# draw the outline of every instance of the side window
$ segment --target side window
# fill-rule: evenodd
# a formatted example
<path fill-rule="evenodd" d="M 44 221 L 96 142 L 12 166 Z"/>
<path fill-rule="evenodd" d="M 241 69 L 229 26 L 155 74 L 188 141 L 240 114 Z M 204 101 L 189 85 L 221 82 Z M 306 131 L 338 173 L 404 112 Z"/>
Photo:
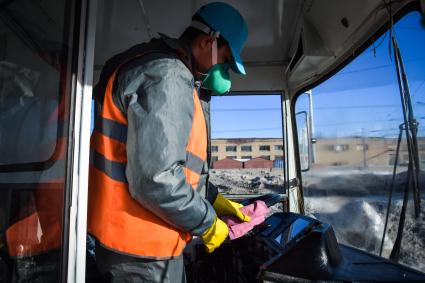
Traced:
<path fill-rule="evenodd" d="M 241 151 L 246 152 L 251 152 L 252 150 L 252 146 L 248 145 L 242 145 L 241 147 Z"/>
<path fill-rule="evenodd" d="M 67 213 L 65 202 L 66 196 L 66 172 L 69 123 L 70 119 L 72 60 L 73 14 L 75 1 L 32 1 L 2 1 L 0 9 L 0 202 L 0 282 L 60 282 L 63 259 L 67 251 L 66 234 L 67 221 L 64 217 Z"/>
<path fill-rule="evenodd" d="M 371 253 L 389 258 L 396 240 L 404 193 L 406 187 L 409 158 L 405 132 L 403 130 L 398 154 L 397 149 L 398 138 L 404 122 L 393 51 L 388 49 L 390 36 L 388 31 L 353 61 L 331 78 L 310 91 L 312 95 L 308 93 L 301 94 L 296 101 L 295 113 L 305 113 L 296 117 L 299 147 L 299 153 L 306 214 L 333 225 L 339 242 L 359 248 Z M 409 82 L 414 115 L 418 124 L 417 143 L 420 160 L 419 185 L 421 189 L 422 207 L 422 216 L 425 210 L 423 169 L 425 152 L 425 107 L 425 58 L 422 53 L 425 48 L 425 29 L 420 24 L 420 13 L 412 12 L 400 20 L 395 26 L 395 32 L 403 57 Z M 414 268 L 424 270 L 425 266 L 425 249 L 423 217 L 415 218 L 414 214 L 412 193 L 410 191 L 408 207 L 401 245 L 400 262 Z M 392 184 L 394 167 L 396 171 L 394 178 L 394 191 L 388 211 L 389 196 Z M 389 213 L 385 238 L 382 242 L 387 213 Z"/>
<path fill-rule="evenodd" d="M 271 193 L 284 193 L 284 157 L 282 129 L 281 98 L 280 94 L 267 95 L 241 95 L 213 96 L 211 100 L 211 142 L 212 168 L 209 181 L 218 187 L 221 193 L 232 195 L 255 195 Z"/>
<path fill-rule="evenodd" d="M 270 151 L 270 145 L 260 145 L 260 149 L 258 150 L 263 151 Z"/>
<path fill-rule="evenodd" d="M 226 152 L 236 152 L 237 150 L 237 146 L 230 145 L 232 146 L 226 146 Z"/>

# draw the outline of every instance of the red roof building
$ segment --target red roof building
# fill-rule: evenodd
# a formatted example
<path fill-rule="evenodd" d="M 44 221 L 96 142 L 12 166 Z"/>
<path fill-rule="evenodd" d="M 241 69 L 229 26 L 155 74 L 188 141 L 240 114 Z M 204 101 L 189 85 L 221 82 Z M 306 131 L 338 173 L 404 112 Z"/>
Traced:
<path fill-rule="evenodd" d="M 273 162 L 274 161 L 261 158 L 255 158 L 248 161 L 244 162 L 244 168 L 248 169 L 249 168 L 273 168 Z"/>
<path fill-rule="evenodd" d="M 224 159 L 213 162 L 213 169 L 242 169 L 243 167 L 243 162 L 231 159 L 226 159 L 228 158 Z"/>

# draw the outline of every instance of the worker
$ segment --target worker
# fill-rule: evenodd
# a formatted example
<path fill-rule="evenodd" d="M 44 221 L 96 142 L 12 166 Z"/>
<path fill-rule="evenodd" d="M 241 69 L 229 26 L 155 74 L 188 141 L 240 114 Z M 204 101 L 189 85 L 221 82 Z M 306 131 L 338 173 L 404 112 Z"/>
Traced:
<path fill-rule="evenodd" d="M 96 239 L 95 254 L 99 271 L 111 282 L 186 282 L 182 252 L 187 242 L 195 235 L 201 238 L 208 252 L 213 252 L 228 236 L 228 227 L 217 217 L 223 215 L 233 215 L 244 221 L 250 221 L 249 217 L 239 211 L 241 205 L 226 199 L 217 192 L 205 192 L 207 180 L 208 112 L 204 110 L 209 93 L 226 94 L 230 87 L 229 68 L 239 74 L 245 74 L 240 55 L 248 34 L 245 21 L 236 9 L 226 3 L 214 2 L 201 7 L 193 16 L 191 24 L 177 40 L 163 35 L 147 43 L 139 44 L 111 58 L 104 66 L 98 83 L 94 90 L 94 96 L 100 106 L 91 140 L 91 158 L 89 180 L 88 233 Z"/>

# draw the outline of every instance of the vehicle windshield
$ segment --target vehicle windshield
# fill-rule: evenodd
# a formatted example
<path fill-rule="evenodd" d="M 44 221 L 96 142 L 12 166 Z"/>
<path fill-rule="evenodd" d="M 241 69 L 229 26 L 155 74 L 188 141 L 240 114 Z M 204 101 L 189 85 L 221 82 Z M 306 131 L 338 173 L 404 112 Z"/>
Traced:
<path fill-rule="evenodd" d="M 391 36 L 396 35 L 403 59 L 408 79 L 414 115 L 418 124 L 417 143 L 420 170 L 419 179 L 422 213 L 415 218 L 413 192 L 409 191 L 406 217 L 398 262 L 425 272 L 425 173 L 423 172 L 425 164 L 425 76 L 425 28 L 421 22 L 421 14 L 412 11 L 395 24 L 392 34 L 388 31 L 379 38 L 357 58 L 328 80 L 311 90 L 312 95 L 305 93 L 298 97 L 295 106 L 301 168 L 305 169 L 302 175 L 302 182 L 305 200 L 305 213 L 333 225 L 339 242 L 353 246 L 389 259 L 396 241 L 405 190 L 409 182 L 407 173 L 409 161 L 409 156 L 402 109 Z M 394 176 L 394 190 L 389 211 L 385 239 L 381 250 L 390 192 L 393 181 L 393 170 L 397 159 L 397 165 Z M 398 155 L 397 145 L 401 127 L 402 133 Z"/>

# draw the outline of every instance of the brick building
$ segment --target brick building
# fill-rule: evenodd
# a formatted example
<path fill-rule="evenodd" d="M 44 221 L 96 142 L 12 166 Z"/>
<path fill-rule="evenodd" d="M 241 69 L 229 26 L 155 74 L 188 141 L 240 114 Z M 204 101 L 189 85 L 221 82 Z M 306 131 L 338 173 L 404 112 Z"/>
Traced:
<path fill-rule="evenodd" d="M 255 158 L 244 162 L 244 168 L 248 169 L 261 168 L 273 168 L 273 161 L 264 159 L 262 158 Z"/>
<path fill-rule="evenodd" d="M 224 159 L 253 159 L 259 157 L 268 160 L 276 160 L 283 159 L 284 155 L 283 146 L 283 140 L 280 138 L 246 138 L 240 139 L 213 139 L 211 148 L 212 160 L 213 162 Z"/>
<path fill-rule="evenodd" d="M 213 164 L 212 168 L 215 169 L 242 169 L 243 167 L 243 162 L 237 160 L 231 159 L 225 158 L 227 159 L 223 159 L 216 161 L 214 161 Z"/>
<path fill-rule="evenodd" d="M 395 159 L 397 138 L 359 137 L 347 137 L 345 138 L 316 138 L 317 142 L 314 145 L 314 164 L 311 166 L 339 166 L 356 168 L 370 166 L 393 166 Z M 245 169 L 248 161 L 259 157 L 266 160 L 275 161 L 284 160 L 283 139 L 265 138 L 250 138 L 248 139 L 213 139 L 211 151 L 213 162 L 225 159 L 231 160 L 236 159 L 245 163 Z M 401 144 L 398 164 L 401 166 L 406 166 L 409 160 L 407 146 L 404 138 Z M 425 138 L 420 137 L 418 140 L 418 150 L 421 166 L 425 166 Z M 240 168 L 240 163 L 234 163 L 236 167 L 231 168 Z M 264 164 L 265 168 L 270 168 Z"/>

